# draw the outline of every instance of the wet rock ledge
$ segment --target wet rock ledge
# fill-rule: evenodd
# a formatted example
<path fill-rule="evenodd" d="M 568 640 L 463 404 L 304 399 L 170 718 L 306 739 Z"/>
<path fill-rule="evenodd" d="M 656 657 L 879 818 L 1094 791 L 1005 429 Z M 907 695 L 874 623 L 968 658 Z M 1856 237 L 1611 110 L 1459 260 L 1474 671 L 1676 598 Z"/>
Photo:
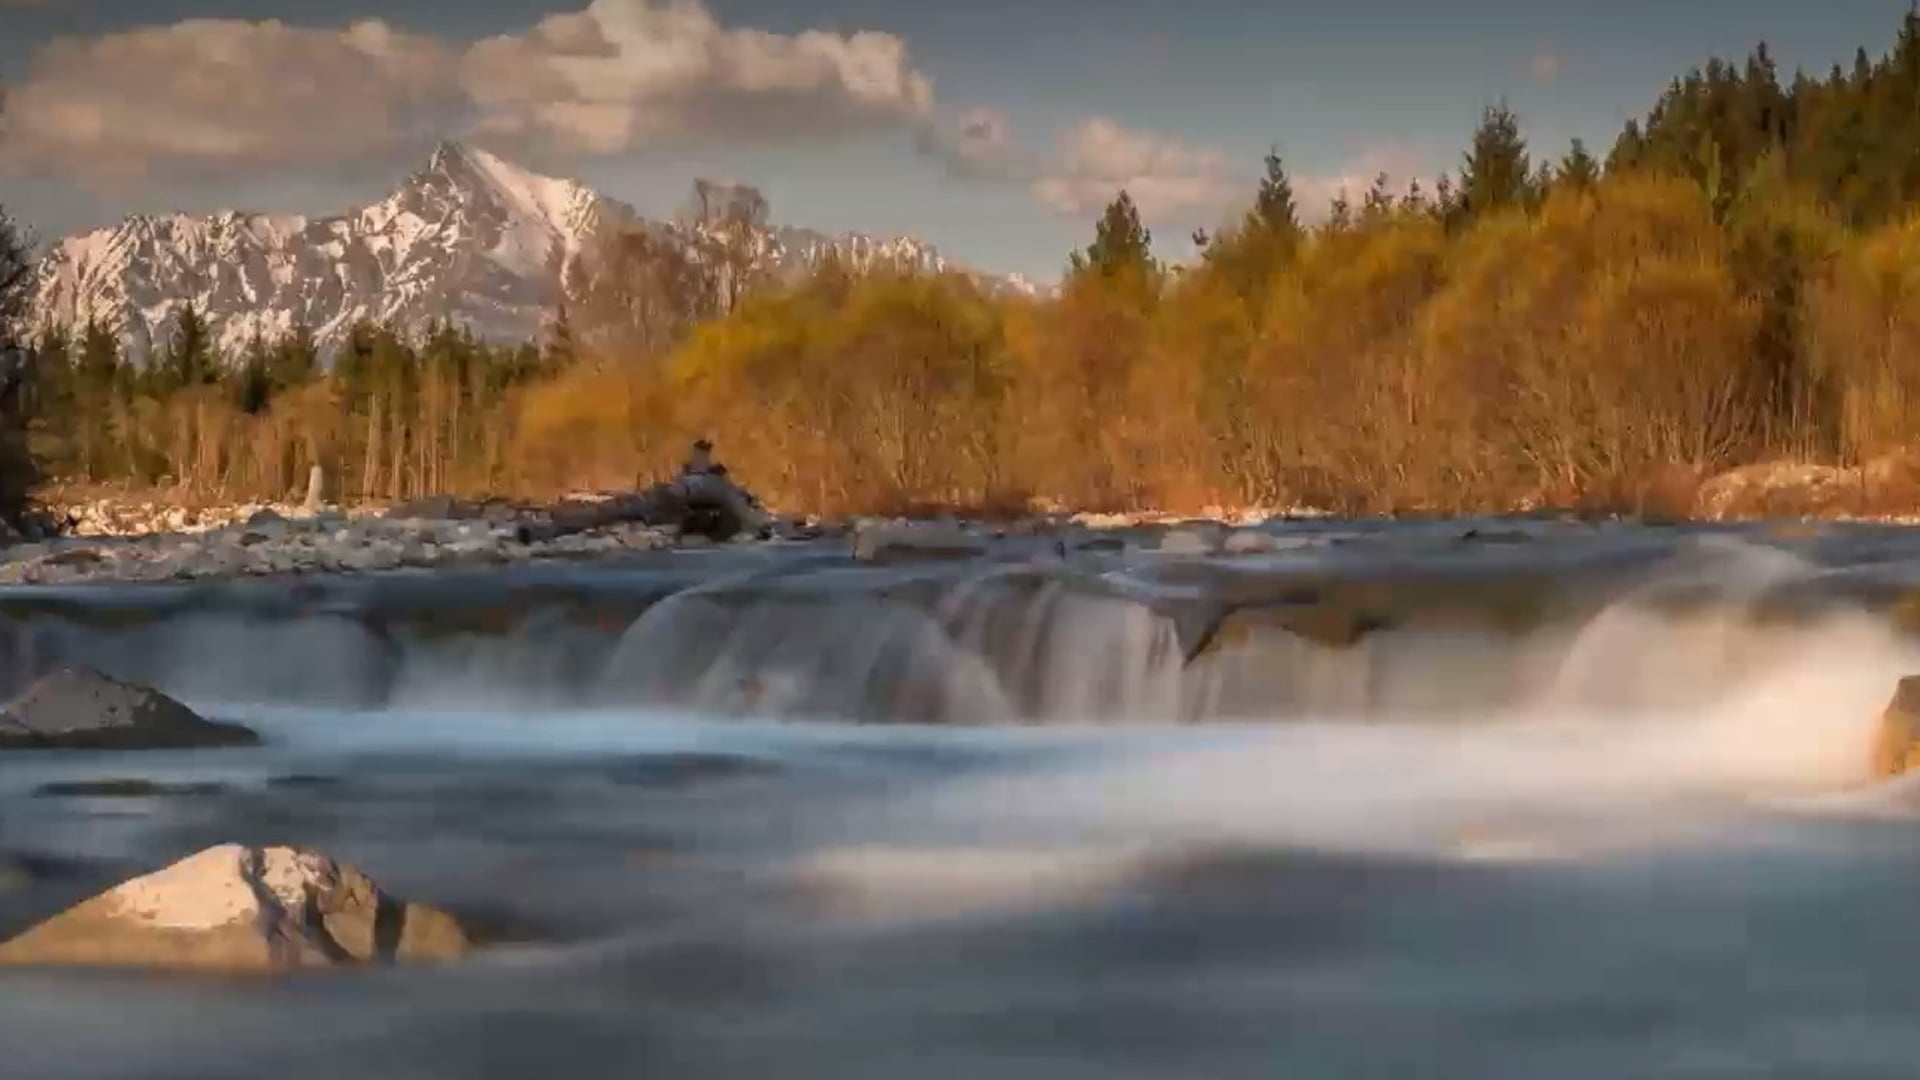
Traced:
<path fill-rule="evenodd" d="M 179 702 L 151 687 L 119 681 L 84 667 L 66 667 L 42 676 L 0 712 L 0 750 L 132 750 L 199 749 L 259 745 L 259 735 L 244 726 L 206 720 Z"/>

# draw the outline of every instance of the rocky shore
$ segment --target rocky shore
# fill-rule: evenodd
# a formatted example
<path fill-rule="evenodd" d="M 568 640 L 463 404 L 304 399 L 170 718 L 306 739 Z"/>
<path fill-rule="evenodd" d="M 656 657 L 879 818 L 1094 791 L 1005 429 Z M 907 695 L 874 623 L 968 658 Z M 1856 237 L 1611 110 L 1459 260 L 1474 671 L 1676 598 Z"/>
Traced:
<path fill-rule="evenodd" d="M 634 521 L 610 521 L 572 530 L 556 524 L 551 514 L 515 516 L 499 520 L 403 517 L 327 512 L 306 516 L 260 507 L 236 524 L 207 525 L 207 516 L 177 531 L 83 532 L 0 549 L 0 584 L 68 584 L 91 580 L 158 581 L 325 572 L 357 572 L 495 564 L 542 557 L 579 557 L 670 547 L 682 541 L 675 531 Z"/>
<path fill-rule="evenodd" d="M 1197 517 L 1157 512 L 1076 513 L 1063 509 L 995 523 L 858 518 L 831 520 L 775 517 L 726 477 L 724 468 L 704 463 L 668 483 L 643 492 L 576 494 L 547 505 L 496 500 L 475 502 L 440 496 L 398 504 L 324 505 L 255 502 L 190 506 L 149 498 L 48 499 L 42 515 L 52 536 L 0 545 L 0 584 L 70 584 L 88 581 L 157 581 L 497 565 L 544 559 L 581 559 L 725 543 L 784 542 L 845 538 L 854 557 L 870 561 L 980 554 L 999 537 L 1053 538 L 1066 547 L 1119 544 L 1112 534 L 1147 531 L 1158 537 L 1146 546 L 1172 554 L 1260 554 L 1281 543 L 1260 527 L 1270 521 L 1327 518 L 1320 510 L 1210 507 Z M 1912 524 L 1920 518 L 1863 509 L 1920 483 L 1920 466 L 1892 459 L 1851 470 L 1779 463 L 1734 470 L 1701 483 L 1689 518 L 1710 524 L 1775 519 Z M 720 522 L 700 507 L 723 505 Z"/>
<path fill-rule="evenodd" d="M 1072 546 L 1121 530 L 1148 529 L 1165 532 L 1168 551 L 1248 553 L 1272 549 L 1272 538 L 1252 530 L 1279 514 L 1258 510 L 1216 513 L 1202 523 L 1172 513 L 1056 514 L 998 523 L 863 518 L 837 519 L 766 517 L 721 539 L 671 512 L 662 514 L 654 493 L 579 494 L 547 505 L 434 497 L 395 505 L 326 506 L 315 512 L 295 503 L 246 503 L 189 508 L 151 500 L 105 499 L 48 502 L 44 516 L 59 529 L 55 536 L 0 546 L 0 584 L 74 584 L 92 581 L 154 582 L 318 573 L 349 573 L 498 565 L 534 560 L 612 557 L 638 552 L 712 547 L 717 543 L 779 543 L 843 539 L 855 557 L 869 562 L 981 553 L 994 539 L 1055 537 Z"/>

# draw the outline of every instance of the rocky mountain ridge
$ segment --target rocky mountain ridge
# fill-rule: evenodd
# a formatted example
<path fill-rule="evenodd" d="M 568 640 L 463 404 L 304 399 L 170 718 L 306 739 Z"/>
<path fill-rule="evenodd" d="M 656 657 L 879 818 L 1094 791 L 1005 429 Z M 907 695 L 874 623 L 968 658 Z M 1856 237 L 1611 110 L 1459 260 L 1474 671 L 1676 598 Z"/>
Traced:
<path fill-rule="evenodd" d="M 273 340 L 304 324 L 323 348 L 338 344 L 356 323 L 367 321 L 417 327 L 441 318 L 465 325 L 484 339 L 508 342 L 534 339 L 565 290 L 568 264 L 610 226 L 632 225 L 674 229 L 575 181 L 539 175 L 475 147 L 450 142 L 441 144 L 427 165 L 383 199 L 338 215 L 320 218 L 228 212 L 207 216 L 133 215 L 120 224 L 67 238 L 55 245 L 40 264 L 31 291 L 27 321 L 40 331 L 60 326 L 77 333 L 92 319 L 116 334 L 135 358 L 145 357 L 166 339 L 179 312 L 190 302 L 206 316 L 222 352 L 235 356 L 255 335 Z M 833 251 L 858 266 L 889 259 L 934 272 L 955 269 L 935 248 L 910 238 L 879 238 L 769 225 L 758 235 L 758 259 L 773 273 L 794 273 Z M 981 278 L 990 288 L 1032 292 L 1019 278 Z"/>

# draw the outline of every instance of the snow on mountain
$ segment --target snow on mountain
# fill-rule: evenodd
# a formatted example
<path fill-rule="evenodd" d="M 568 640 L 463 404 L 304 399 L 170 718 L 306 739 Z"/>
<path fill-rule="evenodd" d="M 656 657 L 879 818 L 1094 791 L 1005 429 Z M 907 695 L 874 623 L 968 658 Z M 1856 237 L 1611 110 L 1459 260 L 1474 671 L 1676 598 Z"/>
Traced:
<path fill-rule="evenodd" d="M 643 221 L 634 209 L 573 181 L 538 175 L 476 148 L 444 142 L 428 163 L 384 199 L 338 216 L 319 218 L 228 213 L 205 217 L 135 215 L 112 227 L 68 238 L 55 246 L 39 266 L 29 313 L 32 326 L 80 328 L 95 319 L 121 337 L 135 357 L 144 357 L 165 340 L 180 309 L 190 301 L 206 315 L 223 350 L 234 356 L 254 334 L 273 339 L 304 322 L 324 347 L 339 343 L 362 320 L 413 327 L 448 318 L 491 340 L 522 341 L 536 336 L 562 292 L 565 266 L 606 227 Z M 902 260 L 929 270 L 951 269 L 937 251 L 915 240 L 827 235 L 800 229 L 775 227 L 761 237 L 762 258 L 779 271 L 795 270 L 835 250 L 858 266 L 879 259 Z M 1031 292 L 1024 281 L 982 278 L 994 287 Z"/>

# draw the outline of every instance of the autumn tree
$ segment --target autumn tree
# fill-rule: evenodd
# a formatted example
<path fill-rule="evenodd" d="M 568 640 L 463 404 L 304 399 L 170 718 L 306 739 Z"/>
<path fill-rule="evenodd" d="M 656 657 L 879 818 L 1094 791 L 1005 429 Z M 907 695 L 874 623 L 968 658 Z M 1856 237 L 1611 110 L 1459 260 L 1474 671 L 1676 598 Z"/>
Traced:
<path fill-rule="evenodd" d="M 673 231 L 642 225 L 613 232 L 578 257 L 570 275 L 573 297 L 565 309 L 569 353 L 581 347 L 590 355 L 620 359 L 648 359 L 660 357 L 681 341 L 696 324 L 727 309 L 733 298 L 728 292 L 729 282 L 738 283 L 724 253 L 702 252 Z"/>
<path fill-rule="evenodd" d="M 721 183 L 701 178 L 695 182 L 690 205 L 682 216 L 685 240 L 695 251 L 712 276 L 713 307 L 722 314 L 734 311 L 745 297 L 765 281 L 768 269 L 762 262 L 771 216 L 769 204 L 763 193 L 753 185 Z"/>

